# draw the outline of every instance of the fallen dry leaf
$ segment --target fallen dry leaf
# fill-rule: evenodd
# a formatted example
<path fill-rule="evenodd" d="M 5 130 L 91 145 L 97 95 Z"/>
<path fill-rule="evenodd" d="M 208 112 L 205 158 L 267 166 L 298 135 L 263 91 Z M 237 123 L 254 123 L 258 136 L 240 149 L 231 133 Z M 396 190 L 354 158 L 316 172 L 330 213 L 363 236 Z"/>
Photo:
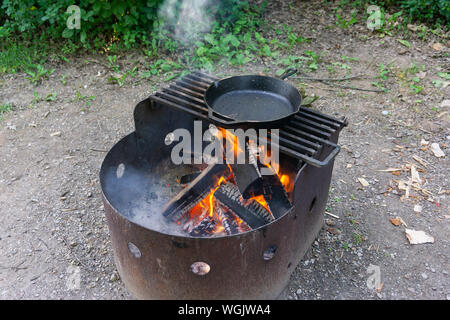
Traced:
<path fill-rule="evenodd" d="M 365 187 L 369 186 L 369 183 L 363 178 L 357 178 L 360 183 L 363 187 Z"/>
<path fill-rule="evenodd" d="M 433 44 L 432 47 L 435 51 L 440 51 L 445 47 L 440 43 L 437 42 Z"/>
<path fill-rule="evenodd" d="M 405 229 L 405 233 L 408 240 L 410 244 L 419 244 L 430 243 L 434 243 L 435 240 L 434 237 L 428 235 L 423 231 L 418 231 L 411 229 Z"/>
<path fill-rule="evenodd" d="M 441 157 L 445 157 L 445 154 L 441 149 L 438 143 L 432 143 L 431 146 L 431 150 L 435 156 L 439 158 Z"/>
<path fill-rule="evenodd" d="M 328 228 L 327 231 L 332 234 L 334 235 L 338 235 L 342 232 L 341 231 L 335 228 Z"/>
<path fill-rule="evenodd" d="M 402 218 L 398 217 L 394 218 L 390 218 L 389 220 L 393 225 L 398 226 L 402 224 L 403 225 L 406 227 L 407 227 L 406 223 L 404 222 Z"/>

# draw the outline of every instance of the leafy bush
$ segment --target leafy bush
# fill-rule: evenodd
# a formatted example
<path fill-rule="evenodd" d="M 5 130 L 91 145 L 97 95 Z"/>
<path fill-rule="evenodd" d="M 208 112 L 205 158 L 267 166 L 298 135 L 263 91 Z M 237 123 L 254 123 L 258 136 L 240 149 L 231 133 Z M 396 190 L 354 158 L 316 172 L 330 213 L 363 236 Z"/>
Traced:
<path fill-rule="evenodd" d="M 69 6 L 75 4 L 73 0 L 50 1 L 46 0 L 4 0 L 1 8 L 4 10 L 3 17 L 3 26 L 11 31 L 21 35 L 25 39 L 37 36 L 58 40 L 65 38 L 75 40 L 77 36 L 83 43 L 88 43 L 88 37 L 92 39 L 106 40 L 106 36 L 114 33 L 121 37 L 128 45 L 135 42 L 136 36 L 143 30 L 142 26 L 155 18 L 156 8 L 152 10 L 152 6 L 157 6 L 160 1 L 132 1 L 128 2 L 119 0 L 107 1 L 80 1 L 79 5 L 81 13 L 81 29 L 67 29 L 66 22 L 70 15 L 66 11 Z"/>
<path fill-rule="evenodd" d="M 448 28 L 450 27 L 450 1 L 446 0 L 373 0 L 371 1 L 357 1 L 360 3 L 364 3 L 364 2 L 378 5 L 385 8 L 393 8 L 402 10 L 407 21 L 410 22 L 423 22 L 436 25 L 437 24 L 442 24 Z"/>
<path fill-rule="evenodd" d="M 150 37 L 161 35 L 162 30 L 155 30 L 162 26 L 163 22 L 157 15 L 165 0 L 133 0 L 129 1 L 119 0 L 81 0 L 76 4 L 80 7 L 81 19 L 81 29 L 68 29 L 66 23 L 71 14 L 66 12 L 67 8 L 74 4 L 74 0 L 61 0 L 57 1 L 45 0 L 4 0 L 0 8 L 0 38 L 8 36 L 13 33 L 25 39 L 40 37 L 40 39 L 51 39 L 58 42 L 65 38 L 74 41 L 80 41 L 86 47 L 99 47 L 112 41 L 120 40 L 128 48 L 140 43 L 147 43 Z M 222 21 L 238 20 L 239 12 L 245 2 L 234 0 L 220 0 L 221 10 L 216 10 L 217 14 Z M 179 9 L 182 1 L 169 2 L 175 3 L 174 8 Z"/>
<path fill-rule="evenodd" d="M 446 0 L 405 0 L 403 1 L 399 1 L 401 6 L 409 17 L 411 21 L 417 20 L 422 21 L 433 23 L 442 23 L 448 27 L 450 23 L 450 1 Z"/>

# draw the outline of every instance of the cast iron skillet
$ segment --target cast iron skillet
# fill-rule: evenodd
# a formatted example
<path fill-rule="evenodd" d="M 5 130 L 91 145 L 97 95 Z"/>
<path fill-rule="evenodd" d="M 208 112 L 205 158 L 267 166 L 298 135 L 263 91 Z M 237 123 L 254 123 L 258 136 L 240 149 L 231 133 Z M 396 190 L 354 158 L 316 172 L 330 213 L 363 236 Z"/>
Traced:
<path fill-rule="evenodd" d="M 299 111 L 302 99 L 300 94 L 296 88 L 283 80 L 297 72 L 297 69 L 289 69 L 278 78 L 266 76 L 254 75 L 235 76 L 216 81 L 206 90 L 205 97 L 205 102 L 208 108 L 208 117 L 212 120 L 225 127 L 230 126 L 262 127 L 267 128 L 278 128 Z"/>

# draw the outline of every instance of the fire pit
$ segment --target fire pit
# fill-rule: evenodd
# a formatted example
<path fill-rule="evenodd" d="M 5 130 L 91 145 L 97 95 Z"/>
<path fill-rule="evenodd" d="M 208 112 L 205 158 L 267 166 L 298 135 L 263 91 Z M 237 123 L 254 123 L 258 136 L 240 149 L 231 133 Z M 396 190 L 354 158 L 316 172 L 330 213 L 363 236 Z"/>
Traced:
<path fill-rule="evenodd" d="M 208 118 L 208 110 L 203 99 L 205 91 L 217 78 L 196 71 L 139 103 L 134 110 L 135 131 L 122 139 L 109 151 L 102 165 L 100 176 L 106 215 L 113 245 L 116 266 L 127 288 L 138 298 L 159 299 L 272 299 L 277 297 L 288 282 L 290 274 L 313 242 L 322 225 L 334 160 L 340 148 L 336 145 L 341 129 L 347 124 L 345 119 L 339 120 L 309 109 L 303 108 L 277 132 L 271 130 L 265 139 L 275 143 L 281 154 L 275 166 L 264 162 L 263 158 L 270 156 L 269 150 L 259 147 L 250 139 L 244 143 L 247 147 L 246 164 L 229 164 L 216 157 L 207 164 L 197 160 L 208 140 L 199 148 L 193 144 L 190 152 L 183 152 L 183 159 L 191 158 L 189 163 L 175 164 L 171 157 L 176 130 L 181 128 L 190 133 L 203 135 L 208 132 L 219 141 L 233 146 L 233 152 L 242 147 L 234 137 L 226 134 L 226 129 Z M 261 174 L 261 168 L 272 170 L 273 174 Z"/>

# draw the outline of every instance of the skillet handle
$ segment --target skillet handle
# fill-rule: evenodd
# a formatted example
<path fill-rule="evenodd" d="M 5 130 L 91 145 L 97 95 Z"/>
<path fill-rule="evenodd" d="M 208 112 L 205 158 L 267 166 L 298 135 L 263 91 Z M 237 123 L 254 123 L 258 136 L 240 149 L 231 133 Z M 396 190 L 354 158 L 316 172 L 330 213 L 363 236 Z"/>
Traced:
<path fill-rule="evenodd" d="M 230 118 L 222 117 L 221 118 L 217 117 L 214 115 L 214 111 L 210 108 L 208 106 L 208 118 L 220 125 L 220 124 L 225 125 L 233 125 L 241 123 L 241 122 L 234 120 Z"/>
<path fill-rule="evenodd" d="M 284 80 L 289 77 L 297 73 L 298 70 L 294 68 L 290 68 L 286 70 L 285 71 L 281 76 L 280 74 L 279 78 L 282 80 Z"/>

